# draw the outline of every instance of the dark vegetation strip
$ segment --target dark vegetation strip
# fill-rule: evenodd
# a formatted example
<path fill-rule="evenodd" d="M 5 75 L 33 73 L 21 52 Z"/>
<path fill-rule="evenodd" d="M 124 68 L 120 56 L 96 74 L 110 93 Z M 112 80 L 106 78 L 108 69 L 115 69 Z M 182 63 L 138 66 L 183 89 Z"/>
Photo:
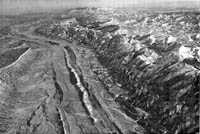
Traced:
<path fill-rule="evenodd" d="M 61 118 L 63 118 L 60 116 L 62 116 L 58 108 L 56 109 L 58 114 L 57 117 L 58 115 L 58 127 L 60 128 L 59 131 L 60 129 L 60 134 L 65 134 L 65 131 L 64 124 Z"/>
<path fill-rule="evenodd" d="M 56 88 L 56 92 L 54 96 L 54 99 L 58 100 L 59 104 L 61 104 L 63 100 L 63 93 L 62 89 L 58 83 L 57 80 L 56 75 L 56 73 L 53 67 L 52 71 L 53 69 L 53 76 L 54 84 Z"/>
<path fill-rule="evenodd" d="M 71 65 L 74 69 L 75 68 L 76 62 L 76 56 L 73 52 L 73 50 L 68 46 L 63 47 L 68 51 L 69 55 L 69 57 L 71 60 L 70 59 L 71 63 Z"/>
<path fill-rule="evenodd" d="M 52 41 L 48 41 L 51 45 L 55 46 L 59 46 L 59 43 L 57 43 Z"/>

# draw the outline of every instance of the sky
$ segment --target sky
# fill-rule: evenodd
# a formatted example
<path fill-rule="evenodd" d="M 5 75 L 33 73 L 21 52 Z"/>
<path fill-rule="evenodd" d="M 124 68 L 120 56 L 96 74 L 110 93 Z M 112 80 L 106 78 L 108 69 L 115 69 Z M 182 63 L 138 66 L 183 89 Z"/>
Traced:
<path fill-rule="evenodd" d="M 184 7 L 189 6 L 193 6 L 197 7 L 197 5 L 200 9 L 200 0 L 100 0 L 100 5 L 104 5 L 113 7 L 126 6 L 124 7 L 129 6 L 156 6 L 154 5 L 159 6 L 173 6 L 171 7 L 178 6 L 182 6 Z M 193 5 L 194 4 L 196 5 Z"/>
<path fill-rule="evenodd" d="M 3 13 L 11 12 L 28 11 L 39 11 L 48 10 L 76 7 L 88 7 L 86 6 L 95 7 L 129 7 L 133 6 L 134 7 L 141 6 L 145 6 L 149 7 L 154 6 L 164 6 L 181 7 L 179 6 L 186 7 L 199 7 L 200 9 L 200 0 L 5 0 L 0 0 L 0 14 Z M 192 1 L 194 2 L 192 3 L 191 1 Z"/>

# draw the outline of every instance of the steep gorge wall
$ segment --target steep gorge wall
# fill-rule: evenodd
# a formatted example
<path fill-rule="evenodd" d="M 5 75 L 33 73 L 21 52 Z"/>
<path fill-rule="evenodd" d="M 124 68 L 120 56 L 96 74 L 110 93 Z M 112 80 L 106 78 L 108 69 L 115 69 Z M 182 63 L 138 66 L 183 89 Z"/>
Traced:
<path fill-rule="evenodd" d="M 173 132 L 182 133 L 192 133 L 198 130 L 198 119 L 199 95 L 200 79 L 199 70 L 179 60 L 179 55 L 174 53 L 170 50 L 166 51 L 166 55 L 158 56 L 155 52 L 157 50 L 150 49 L 146 46 L 138 50 L 137 45 L 129 44 L 124 42 L 124 36 L 120 35 L 115 35 L 110 39 L 106 37 L 107 39 L 99 38 L 92 44 L 85 42 L 84 44 L 92 48 L 97 55 L 100 62 L 108 69 L 109 73 L 117 83 L 121 84 L 127 94 L 120 95 L 116 101 L 120 103 L 124 109 L 127 115 L 138 121 L 139 124 L 146 128 L 147 132 L 154 133 L 175 133 Z M 105 39 L 105 43 L 100 42 Z"/>

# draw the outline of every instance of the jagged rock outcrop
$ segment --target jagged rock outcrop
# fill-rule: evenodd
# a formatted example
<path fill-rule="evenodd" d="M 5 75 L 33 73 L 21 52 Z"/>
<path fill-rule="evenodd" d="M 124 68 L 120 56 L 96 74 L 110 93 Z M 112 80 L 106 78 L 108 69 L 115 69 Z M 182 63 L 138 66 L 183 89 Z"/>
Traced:
<path fill-rule="evenodd" d="M 74 29 L 72 34 L 68 35 L 72 38 L 76 39 L 84 45 L 91 49 L 95 52 L 98 59 L 107 69 L 109 74 L 115 82 L 121 85 L 125 92 L 119 95 L 116 100 L 121 106 L 129 117 L 136 120 L 140 125 L 146 129 L 147 133 L 158 133 L 156 134 L 167 133 L 171 134 L 175 133 L 179 134 L 184 133 L 191 134 L 199 130 L 198 114 L 199 110 L 199 91 L 200 87 L 199 56 L 193 56 L 195 55 L 199 55 L 199 51 L 195 50 L 191 54 L 190 50 L 192 47 L 188 48 L 184 48 L 181 43 L 177 39 L 177 37 L 170 36 L 159 39 L 150 34 L 136 35 L 132 37 L 130 36 L 118 34 L 114 31 L 119 30 L 119 26 L 106 26 L 101 29 L 99 25 L 92 27 L 91 26 L 87 27 L 86 25 L 77 25 L 75 29 L 70 27 L 65 30 L 70 33 L 69 29 Z M 153 20 L 160 23 L 155 24 L 160 27 L 167 27 L 171 18 L 179 17 L 181 15 L 173 14 L 167 14 L 154 15 L 158 17 Z M 169 28 L 169 32 L 177 33 L 177 29 L 173 29 L 174 25 Z M 137 24 L 138 28 L 140 23 L 145 19 L 141 17 Z M 166 25 L 161 25 L 162 22 L 166 22 Z M 191 22 L 191 25 L 196 24 L 196 22 Z M 148 21 L 148 25 L 152 24 Z M 185 54 L 182 52 L 189 52 Z M 147 24 L 143 24 L 144 27 Z"/>

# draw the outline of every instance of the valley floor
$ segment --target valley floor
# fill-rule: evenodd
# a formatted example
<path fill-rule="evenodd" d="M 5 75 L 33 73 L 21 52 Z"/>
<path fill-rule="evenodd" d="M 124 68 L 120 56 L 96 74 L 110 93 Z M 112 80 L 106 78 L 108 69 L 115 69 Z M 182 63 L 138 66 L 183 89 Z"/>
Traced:
<path fill-rule="evenodd" d="M 61 40 L 52 40 L 34 35 L 30 34 L 34 28 L 30 28 L 26 33 L 17 33 L 17 35 L 9 35 L 6 37 L 14 38 L 42 45 L 36 48 L 30 47 L 28 51 L 22 55 L 13 63 L 3 67 L 0 69 L 1 75 L 1 83 L 0 123 L 0 132 L 4 134 L 77 134 L 81 133 L 88 134 L 104 134 L 108 133 L 112 134 L 119 133 L 127 133 L 134 132 L 143 133 L 142 129 L 135 130 L 140 127 L 136 122 L 124 114 L 117 103 L 114 102 L 115 96 L 120 93 L 120 89 L 111 91 L 107 91 L 105 87 L 91 69 L 92 61 L 94 65 L 99 65 L 98 68 L 102 68 L 92 52 L 82 47 L 77 47 L 76 42 L 69 43 Z M 18 36 L 18 35 L 24 35 L 24 37 Z M 53 43 L 57 45 L 52 45 Z M 84 52 L 88 54 L 83 54 Z"/>

